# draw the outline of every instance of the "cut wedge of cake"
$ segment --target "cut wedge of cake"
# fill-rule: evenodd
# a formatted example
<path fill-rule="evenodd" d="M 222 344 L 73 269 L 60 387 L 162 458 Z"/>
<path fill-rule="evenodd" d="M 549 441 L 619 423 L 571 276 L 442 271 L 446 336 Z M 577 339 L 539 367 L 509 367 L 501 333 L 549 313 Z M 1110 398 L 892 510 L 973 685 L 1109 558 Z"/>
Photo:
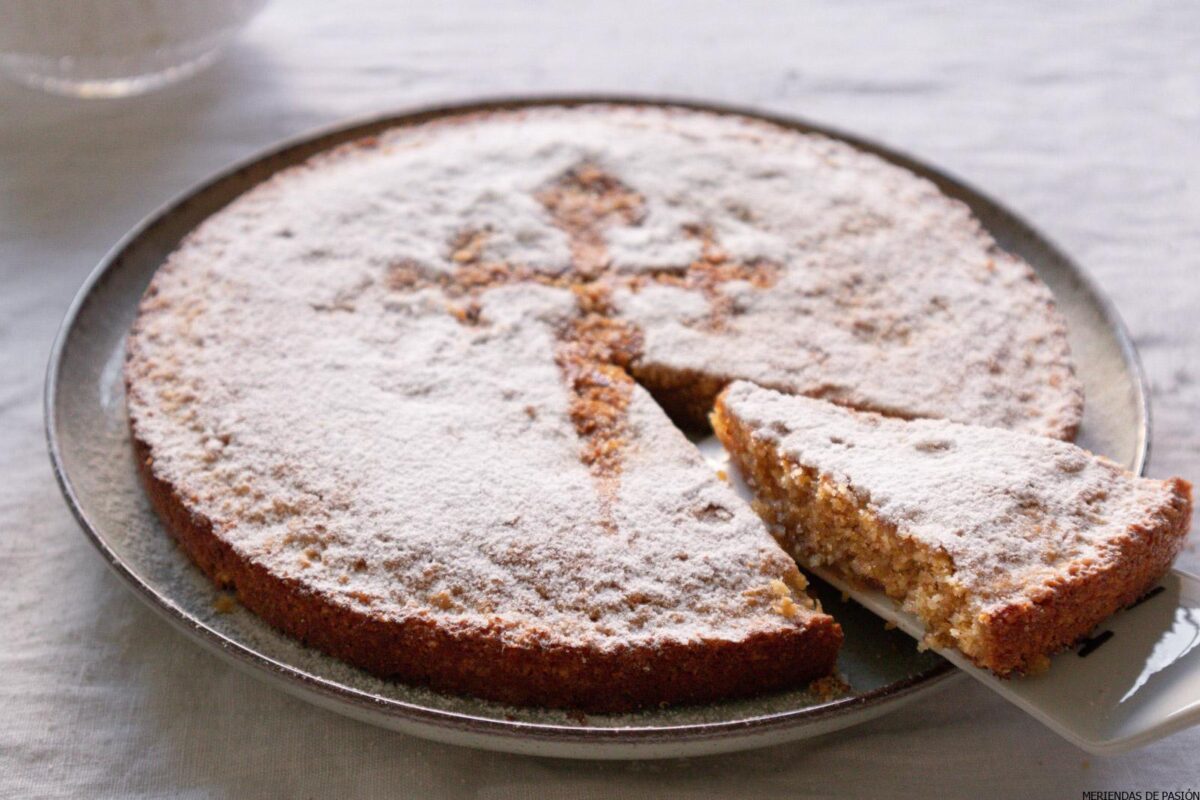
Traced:
<path fill-rule="evenodd" d="M 1037 671 L 1045 665 L 1048 655 L 1077 641 L 1106 617 L 1145 594 L 1167 570 L 1186 539 L 1191 513 L 1191 486 L 1180 478 L 1163 481 L 1136 477 L 1110 461 L 1068 443 L 1003 430 L 941 421 L 892 419 L 738 382 L 721 394 L 712 418 L 716 432 L 757 497 L 757 509 L 802 565 L 832 570 L 847 580 L 878 587 L 924 621 L 932 646 L 957 648 L 976 663 L 1000 675 Z"/>

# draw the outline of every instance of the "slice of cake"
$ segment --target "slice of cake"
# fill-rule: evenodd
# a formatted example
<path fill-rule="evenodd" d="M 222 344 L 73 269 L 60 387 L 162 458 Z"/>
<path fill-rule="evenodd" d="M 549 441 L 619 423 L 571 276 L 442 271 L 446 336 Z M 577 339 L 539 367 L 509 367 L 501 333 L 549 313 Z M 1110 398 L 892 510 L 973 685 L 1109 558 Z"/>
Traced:
<path fill-rule="evenodd" d="M 1163 481 L 1136 477 L 1110 461 L 1068 443 L 1002 430 L 940 421 L 891 419 L 737 382 L 721 394 L 713 416 L 714 428 L 758 498 L 758 510 L 802 565 L 834 570 L 846 579 L 878 587 L 924 621 L 932 646 L 957 648 L 976 663 L 1002 676 L 1042 669 L 1048 655 L 1077 641 L 1107 616 L 1144 595 L 1167 570 L 1185 540 L 1191 516 L 1191 485 L 1179 478 Z"/>

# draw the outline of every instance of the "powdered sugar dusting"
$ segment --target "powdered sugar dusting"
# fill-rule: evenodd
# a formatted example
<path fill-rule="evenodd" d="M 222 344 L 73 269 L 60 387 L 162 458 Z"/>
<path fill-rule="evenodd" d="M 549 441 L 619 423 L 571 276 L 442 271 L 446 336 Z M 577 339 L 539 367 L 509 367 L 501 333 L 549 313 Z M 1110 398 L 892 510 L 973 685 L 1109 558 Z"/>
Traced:
<path fill-rule="evenodd" d="M 1048 291 L 1021 260 L 1000 251 L 964 205 L 941 194 L 933 184 L 876 157 L 819 136 L 780 135 L 768 126 L 719 124 L 703 116 L 691 115 L 672 124 L 697 139 L 684 147 L 647 146 L 621 159 L 614 168 L 646 196 L 647 216 L 640 240 L 652 240 L 675 225 L 701 222 L 712 228 L 716 243 L 740 261 L 768 260 L 785 266 L 768 292 L 735 282 L 720 288 L 733 312 L 718 332 L 696 323 L 694 293 L 674 286 L 618 292 L 617 309 L 646 332 L 642 365 L 735 378 L 900 416 L 943 418 L 1070 438 L 1081 417 L 1082 394 L 1070 363 L 1065 331 Z"/>
<path fill-rule="evenodd" d="M 155 472 L 242 554 L 342 602 L 387 618 L 430 615 L 450 626 L 484 626 L 521 641 L 563 639 L 606 646 L 643 641 L 731 638 L 797 624 L 757 599 L 761 587 L 795 570 L 750 511 L 709 474 L 697 454 L 640 387 L 631 394 L 617 503 L 604 510 L 585 464 L 554 355 L 557 337 L 578 311 L 571 290 L 530 282 L 480 288 L 468 315 L 439 286 L 459 273 L 464 241 L 476 260 L 555 277 L 569 274 L 584 247 L 605 253 L 614 310 L 644 334 L 642 362 L 743 377 L 908 416 L 941 415 L 1063 436 L 1079 420 L 1079 394 L 1048 294 L 1021 263 L 997 251 L 966 212 L 922 180 L 843 145 L 746 120 L 692 112 L 596 107 L 496 114 L 398 130 L 280 174 L 208 219 L 159 270 L 130 341 L 129 410 L 137 434 L 152 450 Z M 615 177 L 637 212 L 612 216 L 592 242 L 572 240 L 544 200 L 548 189 L 585 166 Z M 686 270 L 709 246 L 730 263 L 775 265 L 769 283 L 734 279 L 703 287 L 637 278 Z M 419 278 L 397 287 L 396 272 Z"/>
<path fill-rule="evenodd" d="M 771 442 L 783 456 L 847 485 L 885 522 L 897 526 L 899 533 L 946 552 L 954 562 L 956 579 L 990 604 L 1002 604 L 1073 564 L 1102 566 L 1117 556 L 1120 541 L 1134 525 L 1156 525 L 1156 516 L 1171 506 L 1174 496 L 1169 483 L 1134 476 L 1107 459 L 1062 441 L 990 428 L 933 420 L 904 421 L 844 409 L 827 402 L 783 394 L 739 381 L 727 390 L 724 407 L 759 439 Z"/>
<path fill-rule="evenodd" d="M 741 379 L 901 416 L 944 418 L 1070 438 L 1081 417 L 1082 395 L 1070 363 L 1064 327 L 1047 290 L 1022 261 L 999 250 L 964 205 L 941 194 L 932 183 L 840 142 L 779 129 L 753 120 L 685 111 L 598 107 L 493 114 L 391 132 L 371 151 L 327 159 L 318 169 L 293 171 L 240 201 L 227 216 L 225 236 L 256 241 L 277 228 L 270 250 L 277 256 L 361 265 L 404 261 L 431 275 L 454 272 L 451 242 L 466 231 L 487 232 L 480 258 L 559 274 L 571 266 L 570 244 L 540 200 L 544 189 L 582 165 L 595 165 L 641 197 L 640 214 L 601 232 L 612 268 L 627 274 L 683 269 L 701 255 L 701 243 L 686 231 L 704 228 L 733 262 L 769 261 L 785 267 L 768 292 L 734 281 L 719 290 L 733 312 L 718 332 L 710 329 L 695 308 L 708 305 L 697 288 L 620 286 L 613 297 L 617 312 L 645 331 L 641 367 L 694 371 Z"/>
<path fill-rule="evenodd" d="M 536 286 L 504 287 L 484 294 L 482 327 L 463 326 L 430 291 L 396 295 L 376 280 L 355 294 L 353 311 L 313 309 L 327 287 L 315 265 L 291 266 L 250 275 L 236 262 L 197 244 L 160 273 L 131 343 L 129 406 L 137 435 L 152 444 L 155 470 L 244 555 L 342 602 L 390 619 L 431 614 L 449 626 L 488 626 L 515 640 L 566 641 L 603 646 L 651 641 L 731 638 L 796 624 L 747 594 L 794 570 L 751 512 L 712 476 L 694 449 L 639 388 L 629 408 L 634 445 L 626 449 L 616 531 L 604 529 L 595 486 L 579 455 L 579 440 L 567 414 L 568 397 L 553 359 L 555 327 L 575 310 L 567 290 Z"/>

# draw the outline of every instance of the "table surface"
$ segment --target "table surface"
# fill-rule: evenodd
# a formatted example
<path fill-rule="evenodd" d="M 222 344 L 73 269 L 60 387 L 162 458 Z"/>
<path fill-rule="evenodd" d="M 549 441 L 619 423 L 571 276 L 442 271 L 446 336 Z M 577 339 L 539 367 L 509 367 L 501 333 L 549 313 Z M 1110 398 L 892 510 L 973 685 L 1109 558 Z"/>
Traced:
<path fill-rule="evenodd" d="M 1200 478 L 1197 255 L 1200 251 L 1200 5 L 1176 2 L 959 4 L 613 2 L 596 4 L 326 2 L 293 0 L 273 4 L 215 67 L 189 82 L 137 100 L 73 101 L 0 85 L 0 643 L 0 796 L 316 797 L 417 795 L 427 797 L 759 796 L 773 790 L 787 795 L 1076 796 L 1083 790 L 1200 788 L 1200 728 L 1117 758 L 1088 757 L 980 686 L 961 680 L 890 716 L 822 739 L 743 754 L 686 761 L 601 764 L 558 762 L 457 749 L 375 729 L 293 700 L 196 648 L 140 604 L 87 544 L 61 500 L 44 451 L 41 408 L 42 378 L 53 335 L 75 290 L 107 249 L 149 210 L 212 172 L 281 139 L 344 118 L 448 100 L 530 92 L 603 91 L 677 95 L 739 103 L 801 116 L 882 140 L 956 173 L 1025 214 L 1078 259 L 1112 297 L 1139 347 L 1153 391 L 1154 430 L 1150 475 Z M 1200 572 L 1200 556 L 1189 547 L 1179 564 Z"/>

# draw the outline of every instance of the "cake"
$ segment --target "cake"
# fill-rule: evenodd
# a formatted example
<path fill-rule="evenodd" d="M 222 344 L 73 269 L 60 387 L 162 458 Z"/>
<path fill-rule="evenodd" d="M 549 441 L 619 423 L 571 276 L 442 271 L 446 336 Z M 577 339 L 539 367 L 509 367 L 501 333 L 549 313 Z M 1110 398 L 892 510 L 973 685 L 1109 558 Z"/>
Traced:
<path fill-rule="evenodd" d="M 1137 477 L 1108 460 L 1069 443 L 998 429 L 933 420 L 899 420 L 737 382 L 721 394 L 713 416 L 715 430 L 754 492 L 760 513 L 801 564 L 831 571 L 854 584 L 878 587 L 925 623 L 932 646 L 958 649 L 975 663 L 1002 676 L 1040 671 L 1049 655 L 1082 639 L 1104 618 L 1141 597 L 1162 578 L 1185 541 L 1191 517 L 1191 486 L 1181 479 L 1159 480 Z"/>
<path fill-rule="evenodd" d="M 842 632 L 806 595 L 804 579 L 752 510 L 709 470 L 678 426 L 701 426 L 719 390 L 735 378 L 901 417 L 973 420 L 1041 436 L 1071 438 L 1083 407 L 1062 324 L 1048 292 L 1024 262 L 1000 250 L 966 209 L 917 176 L 842 143 L 742 117 L 671 108 L 593 105 L 465 114 L 400 128 L 338 148 L 273 176 L 208 218 L 169 256 L 148 287 L 129 338 L 125 371 L 129 420 L 139 468 L 153 507 L 193 561 L 246 607 L 291 636 L 376 674 L 509 703 L 614 711 L 667 703 L 701 702 L 803 685 L 833 670 Z"/>

